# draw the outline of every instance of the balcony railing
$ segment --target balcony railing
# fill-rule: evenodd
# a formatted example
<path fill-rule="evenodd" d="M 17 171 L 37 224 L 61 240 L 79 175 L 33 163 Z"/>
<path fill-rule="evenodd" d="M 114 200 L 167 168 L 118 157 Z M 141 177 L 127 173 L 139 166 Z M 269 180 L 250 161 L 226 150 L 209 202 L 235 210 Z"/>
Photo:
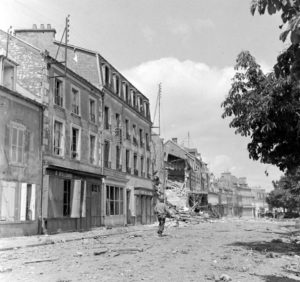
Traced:
<path fill-rule="evenodd" d="M 110 161 L 104 160 L 104 167 L 107 168 L 111 168 L 111 162 Z"/>

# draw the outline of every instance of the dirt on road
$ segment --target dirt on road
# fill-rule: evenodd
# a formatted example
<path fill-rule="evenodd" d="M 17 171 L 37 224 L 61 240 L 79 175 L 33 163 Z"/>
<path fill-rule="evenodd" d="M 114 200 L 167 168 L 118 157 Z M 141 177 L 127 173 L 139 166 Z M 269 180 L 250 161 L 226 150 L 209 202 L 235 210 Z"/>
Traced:
<path fill-rule="evenodd" d="M 145 230 L 111 236 L 97 237 L 69 242 L 63 240 L 50 245 L 12 250 L 0 252 L 0 281 L 53 281 L 57 282 L 76 281 L 236 281 L 247 281 L 287 282 L 300 281 L 300 236 L 300 231 L 295 229 L 294 221 L 274 221 L 262 219 L 233 219 L 229 218 L 191 224 L 180 223 L 180 227 L 175 227 L 173 222 L 167 222 L 164 237 L 157 237 L 156 226 Z M 64 236 L 68 239 L 68 233 Z"/>

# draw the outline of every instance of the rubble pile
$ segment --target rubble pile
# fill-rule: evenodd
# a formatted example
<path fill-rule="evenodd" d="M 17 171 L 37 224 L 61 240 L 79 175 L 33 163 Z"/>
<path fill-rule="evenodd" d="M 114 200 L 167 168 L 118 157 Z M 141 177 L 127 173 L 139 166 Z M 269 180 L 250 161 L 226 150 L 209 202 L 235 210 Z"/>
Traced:
<path fill-rule="evenodd" d="M 215 212 L 211 210 L 207 210 L 206 212 L 201 211 L 199 212 L 195 212 L 195 207 L 188 207 L 188 196 L 185 187 L 185 183 L 181 182 L 172 181 L 168 180 L 166 184 L 166 188 L 165 192 L 166 196 L 166 203 L 170 211 L 171 215 L 177 222 L 180 221 L 192 223 L 198 223 L 206 221 L 210 218 L 214 218 L 219 217 Z"/>

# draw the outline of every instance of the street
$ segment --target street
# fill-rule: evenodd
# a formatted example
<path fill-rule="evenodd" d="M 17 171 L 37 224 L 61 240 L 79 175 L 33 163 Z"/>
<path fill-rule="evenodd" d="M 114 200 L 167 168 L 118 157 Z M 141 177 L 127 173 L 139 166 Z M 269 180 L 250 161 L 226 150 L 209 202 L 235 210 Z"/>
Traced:
<path fill-rule="evenodd" d="M 139 230 L 132 230 L 128 227 L 127 233 L 122 234 L 101 236 L 68 242 L 64 240 L 54 240 L 52 244 L 41 246 L 2 251 L 0 255 L 1 268 L 0 281 L 129 281 L 270 281 L 299 281 L 300 248 L 297 243 L 297 229 L 295 233 L 294 221 L 281 222 L 264 219 L 229 219 L 209 220 L 195 224 L 187 224 L 180 222 L 180 227 L 175 227 L 173 222 L 166 222 L 165 236 L 159 238 L 156 233 L 156 225 L 149 226 Z M 47 236 L 47 240 L 55 239 L 55 235 Z M 62 235 L 67 239 L 69 234 Z"/>

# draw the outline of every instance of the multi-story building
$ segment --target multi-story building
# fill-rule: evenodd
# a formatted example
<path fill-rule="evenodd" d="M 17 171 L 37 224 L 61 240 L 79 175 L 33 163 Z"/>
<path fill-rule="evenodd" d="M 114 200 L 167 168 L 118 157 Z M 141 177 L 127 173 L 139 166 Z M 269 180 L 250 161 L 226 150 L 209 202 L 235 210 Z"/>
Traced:
<path fill-rule="evenodd" d="M 104 204 L 102 184 L 103 173 L 102 169 L 101 136 L 103 93 L 96 87 L 80 76 L 69 69 L 47 54 L 28 43 L 13 36 L 7 37 L 7 33 L 0 31 L 0 47 L 5 50 L 8 45 L 8 54 L 18 65 L 16 77 L 21 86 L 24 90 L 22 94 L 26 96 L 30 90 L 33 99 L 43 104 L 44 108 L 42 119 L 43 131 L 38 135 L 42 137 L 42 144 L 35 147 L 42 151 L 42 157 L 43 163 L 40 167 L 42 180 L 42 188 L 40 197 L 41 215 L 44 230 L 50 232 L 80 230 L 85 230 L 104 224 Z"/>
<path fill-rule="evenodd" d="M 43 106 L 39 103 L 31 99 L 32 94 L 21 87 L 17 82 L 17 70 L 18 64 L 9 57 L 0 54 L 0 112 L 1 116 L 0 123 L 0 237 L 13 236 L 20 236 L 37 234 L 39 230 L 41 221 L 42 171 L 41 139 L 42 128 Z"/>
<path fill-rule="evenodd" d="M 206 164 L 201 160 L 200 155 L 196 149 L 186 148 L 179 145 L 176 138 L 171 139 L 173 140 L 168 140 L 164 145 L 164 155 L 166 163 L 167 169 L 167 179 L 171 181 L 175 181 L 183 183 L 187 197 L 187 205 L 192 207 L 196 204 L 203 207 L 207 206 L 208 193 L 209 189 L 210 182 L 209 177 L 209 172 Z"/>
<path fill-rule="evenodd" d="M 97 52 L 77 46 L 70 45 L 66 46 L 55 40 L 55 30 L 50 26 L 38 28 L 34 25 L 32 29 L 15 30 L 15 34 L 18 38 L 31 44 L 42 50 L 47 49 L 53 57 L 57 55 L 57 61 L 66 61 L 68 70 L 82 78 L 90 84 L 91 89 L 96 88 L 103 93 L 102 109 L 103 115 L 101 122 L 101 147 L 103 154 L 101 155 L 103 168 L 100 172 L 106 177 L 103 181 L 102 193 L 103 207 L 104 211 L 102 224 L 109 225 L 132 223 L 149 223 L 153 221 L 152 196 L 153 192 L 151 178 L 152 174 L 151 165 L 150 143 L 151 133 L 151 124 L 149 105 L 149 100 L 115 68 Z"/>

